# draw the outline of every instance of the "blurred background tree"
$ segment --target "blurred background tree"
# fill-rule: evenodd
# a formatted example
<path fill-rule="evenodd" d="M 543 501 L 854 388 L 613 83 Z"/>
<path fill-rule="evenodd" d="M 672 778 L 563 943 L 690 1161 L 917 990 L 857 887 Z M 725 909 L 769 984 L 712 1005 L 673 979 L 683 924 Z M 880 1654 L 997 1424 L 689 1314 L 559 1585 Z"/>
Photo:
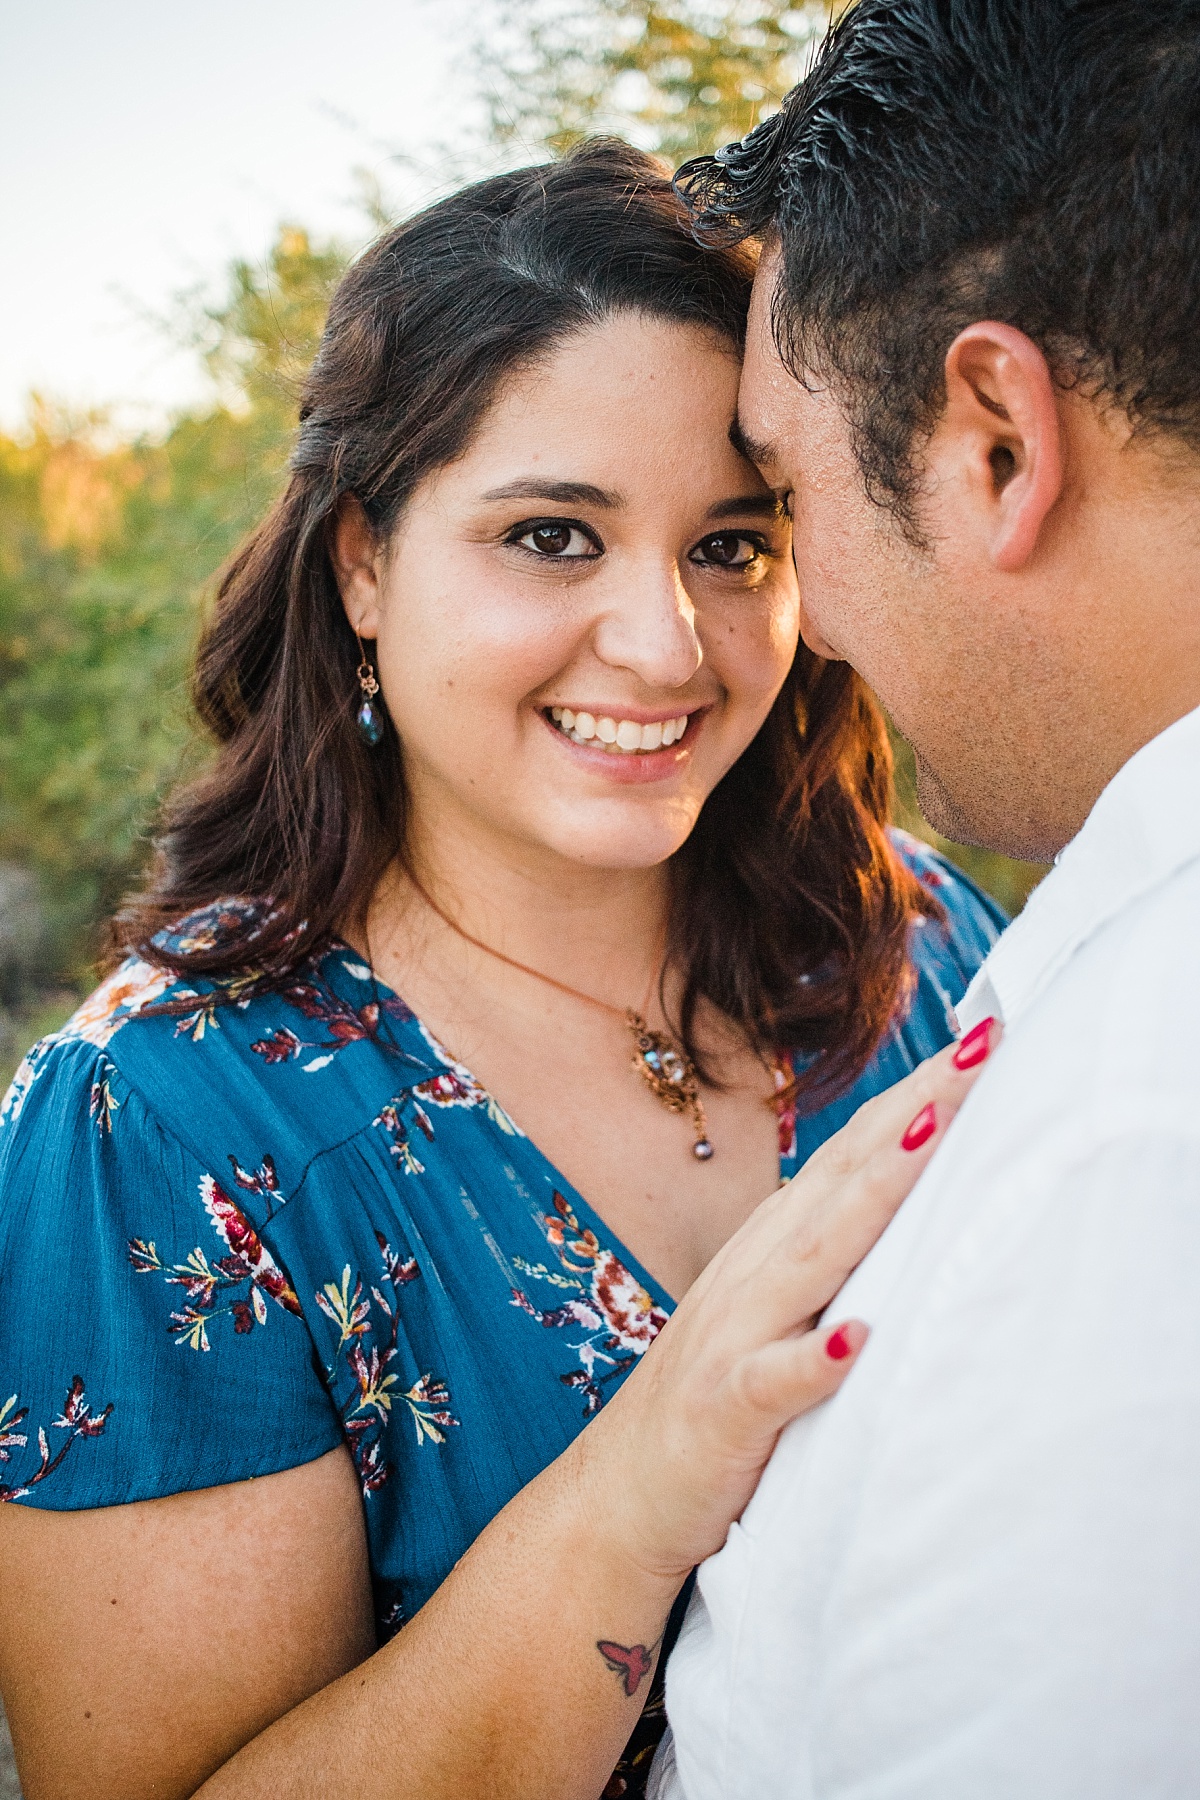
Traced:
<path fill-rule="evenodd" d="M 156 807 L 167 786 L 207 753 L 188 723 L 187 669 L 203 607 L 219 566 L 272 500 L 283 478 L 300 380 L 313 355 L 331 291 L 350 253 L 288 224 L 261 263 L 234 262 L 218 304 L 189 300 L 176 323 L 212 375 L 212 402 L 184 413 L 160 437 L 122 440 L 102 414 L 79 417 L 33 400 L 24 432 L 0 438 L 0 895 L 27 893 L 31 873 L 40 896 L 38 926 L 7 959 L 0 920 L 0 1078 L 28 1039 L 58 1022 L 90 979 L 102 922 L 145 865 Z M 785 5 L 773 0 L 496 0 L 481 29 L 476 61 L 489 108 L 490 143 L 480 146 L 479 168 L 560 152 L 587 132 L 617 131 L 674 163 L 745 133 L 777 107 L 831 14 L 826 4 Z M 1020 904 L 1039 870 L 982 852 L 942 846 L 1011 909 Z M 897 739 L 898 817 L 940 845 L 916 809 L 910 750 Z M 370 207 L 372 229 L 385 221 L 377 202 Z"/>
<path fill-rule="evenodd" d="M 206 752 L 188 723 L 187 673 L 203 602 L 215 571 L 271 501 L 282 479 L 300 379 L 315 349 L 331 290 L 347 258 L 337 245 L 313 246 L 302 229 L 284 227 L 262 267 L 239 261 L 229 271 L 226 297 L 217 306 L 188 305 L 178 324 L 210 367 L 215 397 L 212 406 L 180 416 L 161 440 L 119 441 L 102 415 L 71 417 L 34 399 L 24 433 L 0 437 L 0 887 L 12 893 L 14 871 L 29 870 L 37 877 L 38 928 L 19 933 L 23 953 L 6 958 L 0 929 L 0 1077 L 8 1070 L 30 1029 L 51 1025 L 90 979 L 102 922 L 145 864 L 156 807 L 165 790 Z"/>
<path fill-rule="evenodd" d="M 694 0 L 501 0 L 494 29 L 484 50 L 492 134 L 496 142 L 563 151 L 584 135 L 613 130 L 677 164 L 743 135 L 774 110 L 800 76 L 807 53 L 841 5 L 787 3 L 782 0 L 736 0 L 717 5 Z"/>

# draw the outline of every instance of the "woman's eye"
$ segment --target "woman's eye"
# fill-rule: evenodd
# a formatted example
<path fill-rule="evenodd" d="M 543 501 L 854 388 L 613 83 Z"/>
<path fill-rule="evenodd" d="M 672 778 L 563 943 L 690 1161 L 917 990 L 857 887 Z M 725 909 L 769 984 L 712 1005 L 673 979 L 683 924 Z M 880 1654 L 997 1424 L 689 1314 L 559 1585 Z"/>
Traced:
<path fill-rule="evenodd" d="M 710 563 L 726 569 L 747 569 L 766 553 L 767 546 L 761 538 L 740 533 L 726 532 L 711 535 L 702 540 L 692 554 L 693 560 Z"/>
<path fill-rule="evenodd" d="M 569 521 L 551 520 L 517 527 L 507 541 L 518 545 L 541 557 L 549 559 L 589 559 L 599 554 L 599 548 L 594 539 L 578 525 Z"/>

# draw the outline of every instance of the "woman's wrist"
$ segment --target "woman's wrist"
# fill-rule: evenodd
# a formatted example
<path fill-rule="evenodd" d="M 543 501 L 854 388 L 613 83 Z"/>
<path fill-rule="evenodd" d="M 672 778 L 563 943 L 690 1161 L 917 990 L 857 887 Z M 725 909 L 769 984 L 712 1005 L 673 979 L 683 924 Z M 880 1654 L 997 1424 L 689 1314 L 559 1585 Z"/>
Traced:
<path fill-rule="evenodd" d="M 672 1530 L 672 1520 L 679 1509 L 672 1504 L 669 1475 L 665 1465 L 665 1445 L 656 1444 L 646 1416 L 649 1369 L 638 1369 L 564 1454 L 557 1467 L 564 1485 L 563 1503 L 579 1523 L 589 1545 L 631 1599 L 636 1594 L 650 1607 L 661 1604 L 665 1615 L 695 1563 L 685 1532 Z"/>

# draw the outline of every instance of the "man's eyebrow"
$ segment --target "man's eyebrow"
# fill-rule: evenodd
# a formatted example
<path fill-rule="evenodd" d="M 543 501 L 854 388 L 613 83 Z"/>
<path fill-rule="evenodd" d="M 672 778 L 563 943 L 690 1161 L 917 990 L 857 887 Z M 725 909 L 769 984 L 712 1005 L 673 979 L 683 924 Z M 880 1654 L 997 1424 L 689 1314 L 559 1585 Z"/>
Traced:
<path fill-rule="evenodd" d="M 749 461 L 760 467 L 772 465 L 777 459 L 775 447 L 768 443 L 758 441 L 748 436 L 744 430 L 739 419 L 735 418 L 729 429 L 729 439 L 735 450 Z"/>
<path fill-rule="evenodd" d="M 610 510 L 624 505 L 624 496 L 605 490 L 588 483 L 534 478 L 519 478 L 483 493 L 482 499 L 487 502 L 514 500 L 540 500 L 555 504 L 582 504 Z"/>
<path fill-rule="evenodd" d="M 784 509 L 779 497 L 770 492 L 760 490 L 753 493 L 731 497 L 717 503 L 708 510 L 705 517 L 709 523 L 751 516 L 776 519 L 783 516 Z"/>

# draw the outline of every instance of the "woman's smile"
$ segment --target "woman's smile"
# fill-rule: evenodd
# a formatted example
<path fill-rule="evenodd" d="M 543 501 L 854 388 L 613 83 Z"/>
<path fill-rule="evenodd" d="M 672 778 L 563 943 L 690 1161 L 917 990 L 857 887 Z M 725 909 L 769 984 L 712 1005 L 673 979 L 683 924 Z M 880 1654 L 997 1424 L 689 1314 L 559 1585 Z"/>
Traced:
<path fill-rule="evenodd" d="M 667 779 L 689 761 L 709 706 L 648 715 L 635 708 L 603 710 L 595 704 L 578 710 L 556 705 L 539 709 L 540 715 L 560 743 L 572 747 L 572 753 L 583 765 L 619 782 L 651 782 Z"/>

